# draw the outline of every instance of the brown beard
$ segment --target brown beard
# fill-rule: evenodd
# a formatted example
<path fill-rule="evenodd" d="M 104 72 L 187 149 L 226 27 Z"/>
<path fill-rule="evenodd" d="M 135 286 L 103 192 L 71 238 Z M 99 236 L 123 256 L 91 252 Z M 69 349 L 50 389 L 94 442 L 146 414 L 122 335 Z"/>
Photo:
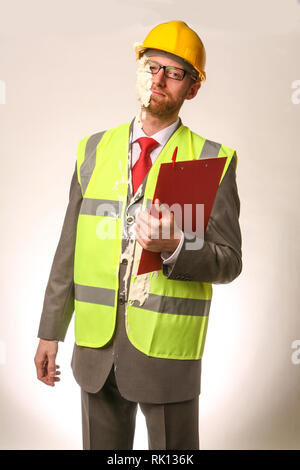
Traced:
<path fill-rule="evenodd" d="M 148 107 L 146 108 L 148 112 L 154 116 L 163 117 L 167 118 L 173 115 L 178 113 L 184 101 L 185 97 L 187 93 L 185 95 L 179 98 L 176 102 L 168 100 L 167 101 L 161 100 L 156 98 L 156 96 L 152 94 L 151 97 L 150 102 Z"/>

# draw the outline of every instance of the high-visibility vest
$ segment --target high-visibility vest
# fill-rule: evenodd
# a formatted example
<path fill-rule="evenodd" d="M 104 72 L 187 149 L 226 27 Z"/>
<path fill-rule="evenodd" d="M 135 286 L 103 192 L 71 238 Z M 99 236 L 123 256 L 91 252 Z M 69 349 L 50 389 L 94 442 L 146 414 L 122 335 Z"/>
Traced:
<path fill-rule="evenodd" d="M 77 176 L 82 189 L 83 198 L 77 225 L 74 268 L 75 302 L 75 340 L 77 345 L 95 348 L 104 346 L 111 338 L 115 330 L 119 282 L 118 278 L 124 222 L 126 215 L 128 184 L 128 150 L 130 122 L 83 139 L 78 143 L 77 160 Z M 187 360 L 198 359 L 202 356 L 205 342 L 212 291 L 212 283 L 168 279 L 161 270 L 137 276 L 133 267 L 125 316 L 127 336 L 135 348 L 151 357 Z M 143 201 L 144 208 L 152 200 L 160 165 L 170 161 L 174 148 L 178 146 L 176 161 L 192 160 L 208 156 L 227 157 L 221 180 L 226 172 L 232 157 L 237 157 L 234 150 L 206 139 L 196 134 L 184 125 L 180 125 L 172 135 L 152 166 L 148 174 Z M 138 265 L 141 248 L 138 242 L 135 242 L 134 266 Z M 134 297 L 133 292 L 140 292 L 144 297 L 142 304 Z"/>

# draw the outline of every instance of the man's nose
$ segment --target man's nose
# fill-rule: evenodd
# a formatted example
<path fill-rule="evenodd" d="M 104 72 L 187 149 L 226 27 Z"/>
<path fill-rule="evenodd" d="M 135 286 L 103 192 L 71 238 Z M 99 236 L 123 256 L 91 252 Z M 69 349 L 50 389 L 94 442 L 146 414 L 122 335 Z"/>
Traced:
<path fill-rule="evenodd" d="M 166 78 L 164 74 L 164 70 L 162 67 L 157 74 L 153 74 L 152 83 L 157 85 L 164 86 L 165 84 L 165 80 Z"/>

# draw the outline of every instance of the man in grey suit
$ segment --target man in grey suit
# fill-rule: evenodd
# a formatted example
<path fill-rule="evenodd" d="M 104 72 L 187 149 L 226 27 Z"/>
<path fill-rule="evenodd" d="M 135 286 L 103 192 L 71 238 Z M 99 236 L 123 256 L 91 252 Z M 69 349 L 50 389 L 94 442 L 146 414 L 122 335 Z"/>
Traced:
<path fill-rule="evenodd" d="M 204 283 L 229 283 L 241 273 L 241 236 L 239 224 L 240 205 L 236 182 L 236 158 L 232 158 L 218 189 L 205 234 L 202 249 L 188 250 L 188 237 L 175 224 L 171 213 L 163 212 L 160 221 L 151 219 L 145 211 L 137 212 L 144 195 L 148 174 L 134 186 L 134 169 L 139 159 L 140 146 L 139 139 L 151 136 L 158 144 L 149 154 L 153 164 L 171 137 L 182 125 L 179 112 L 184 101 L 195 97 L 201 85 L 198 69 L 184 58 L 184 54 L 170 52 L 169 47 L 144 47 L 144 52 L 151 67 L 151 96 L 148 104 L 142 106 L 143 114 L 133 119 L 130 125 L 128 148 L 128 189 L 126 209 L 124 213 L 124 225 L 128 230 L 122 241 L 118 278 L 119 284 L 116 309 L 116 325 L 112 336 L 103 347 L 87 347 L 75 343 L 72 360 L 72 368 L 76 381 L 81 386 L 83 441 L 83 449 L 132 449 L 133 444 L 137 403 L 145 416 L 148 433 L 149 449 L 199 449 L 198 408 L 200 389 L 201 359 L 174 359 L 146 354 L 134 346 L 128 337 L 126 329 L 126 311 L 130 290 L 129 280 L 133 268 L 132 257 L 128 256 L 136 244 L 148 250 L 161 253 L 163 275 L 168 279 Z M 71 182 L 68 206 L 46 289 L 38 335 L 40 339 L 35 358 L 38 379 L 50 386 L 55 386 L 60 374 L 56 359 L 59 340 L 63 342 L 73 313 L 77 294 L 74 288 L 74 262 L 78 217 L 82 212 L 84 191 L 94 173 L 98 148 L 104 133 L 100 132 L 87 139 L 85 152 L 86 158 L 94 162 L 87 179 L 79 181 L 77 163 Z M 199 158 L 217 157 L 222 146 L 206 139 Z M 181 22 L 169 22 L 157 27 L 172 27 L 178 34 L 188 26 Z M 169 229 L 170 237 L 152 236 L 154 224 L 160 231 L 162 224 Z"/>

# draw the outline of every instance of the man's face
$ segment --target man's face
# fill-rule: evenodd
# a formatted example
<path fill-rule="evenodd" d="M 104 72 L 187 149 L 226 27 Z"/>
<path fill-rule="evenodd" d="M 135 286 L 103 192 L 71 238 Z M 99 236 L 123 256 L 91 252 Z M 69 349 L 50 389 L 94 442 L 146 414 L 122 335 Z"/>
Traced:
<path fill-rule="evenodd" d="M 182 81 L 172 79 L 164 76 L 164 69 L 160 69 L 158 73 L 152 75 L 152 84 L 151 88 L 152 92 L 149 106 L 146 108 L 148 112 L 155 116 L 168 117 L 178 113 L 185 99 L 191 99 L 196 95 L 198 90 L 200 87 L 200 83 L 195 83 L 187 73 Z M 154 61 L 161 65 L 168 66 L 173 66 L 183 69 L 182 65 L 175 61 L 166 57 L 160 56 L 150 56 L 149 60 Z"/>

